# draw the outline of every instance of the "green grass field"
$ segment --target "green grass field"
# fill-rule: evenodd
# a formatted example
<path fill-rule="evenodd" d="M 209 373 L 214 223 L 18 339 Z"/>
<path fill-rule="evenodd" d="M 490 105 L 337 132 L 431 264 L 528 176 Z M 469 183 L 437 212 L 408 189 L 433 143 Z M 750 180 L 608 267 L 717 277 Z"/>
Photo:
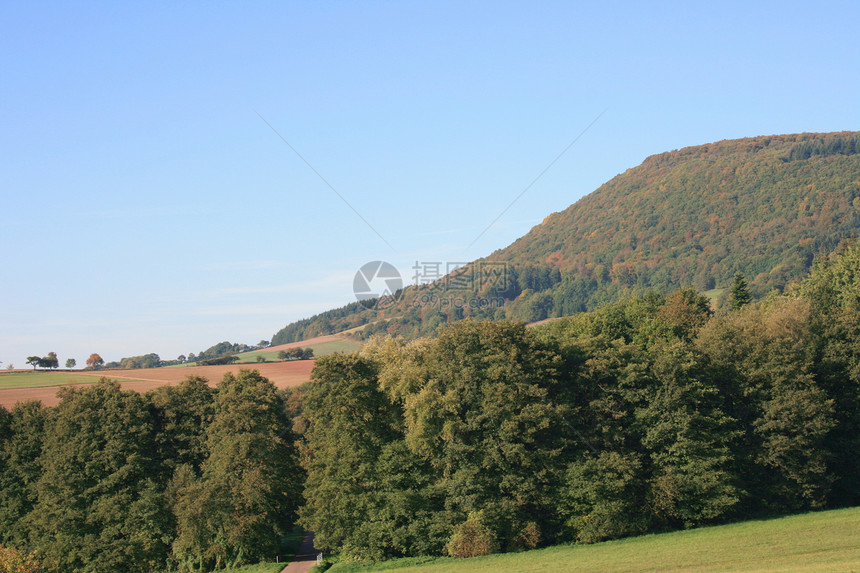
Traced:
<path fill-rule="evenodd" d="M 20 372 L 4 373 L 0 374 L 0 389 L 25 388 L 56 386 L 68 384 L 85 383 L 93 383 L 97 381 L 97 377 L 90 376 L 66 372 L 49 372 L 35 371 L 33 372 Z"/>
<path fill-rule="evenodd" d="M 312 348 L 314 351 L 314 357 L 318 357 L 340 352 L 352 352 L 357 350 L 362 346 L 359 342 L 351 340 L 337 340 L 326 342 L 304 346 L 302 348 Z M 277 357 L 278 351 L 265 351 L 259 352 L 238 354 L 239 360 L 238 364 L 257 363 L 257 356 L 262 356 L 269 362 L 276 362 L 280 361 Z"/>
<path fill-rule="evenodd" d="M 281 571 L 286 565 L 285 563 L 262 563 L 258 564 L 245 566 L 230 570 L 233 573 L 276 573 Z"/>
<path fill-rule="evenodd" d="M 487 573 L 500 571 L 515 572 L 598 572 L 602 573 L 643 572 L 708 572 L 712 571 L 756 573 L 779 571 L 784 572 L 860 572 L 860 508 L 852 508 L 662 534 L 644 536 L 590 545 L 560 546 L 527 552 L 457 560 L 449 558 L 425 558 L 393 560 L 373 565 L 361 565 L 354 563 L 337 563 L 329 569 L 330 573 L 362 573 L 376 571 L 395 571 L 401 573 Z"/>
<path fill-rule="evenodd" d="M 709 298 L 713 305 L 717 299 L 721 296 L 725 289 L 714 289 L 703 292 L 702 294 Z"/>
<path fill-rule="evenodd" d="M 230 573 L 279 573 L 286 565 L 286 563 L 280 563 L 269 562 L 265 563 L 261 563 L 252 565 L 248 565 L 228 570 L 221 570 Z"/>

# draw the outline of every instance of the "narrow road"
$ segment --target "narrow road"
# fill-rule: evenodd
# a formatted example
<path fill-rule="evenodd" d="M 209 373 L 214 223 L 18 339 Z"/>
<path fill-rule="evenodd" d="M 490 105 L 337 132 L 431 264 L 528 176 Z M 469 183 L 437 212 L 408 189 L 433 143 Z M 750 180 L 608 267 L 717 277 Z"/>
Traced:
<path fill-rule="evenodd" d="M 280 573 L 307 573 L 316 563 L 316 557 L 319 552 L 314 548 L 313 543 L 314 536 L 312 532 L 306 532 L 306 535 L 300 547 L 294 560 L 283 569 Z"/>

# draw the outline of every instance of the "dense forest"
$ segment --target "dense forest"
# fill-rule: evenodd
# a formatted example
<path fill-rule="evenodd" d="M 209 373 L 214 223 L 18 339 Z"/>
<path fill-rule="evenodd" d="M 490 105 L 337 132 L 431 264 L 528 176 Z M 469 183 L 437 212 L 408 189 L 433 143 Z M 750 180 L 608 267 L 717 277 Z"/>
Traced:
<path fill-rule="evenodd" d="M 847 242 L 831 256 L 820 258 L 807 278 L 754 302 L 742 273 L 735 275 L 727 308 L 715 312 L 709 300 L 690 286 L 665 295 L 652 291 L 530 328 L 517 321 L 464 321 L 441 327 L 434 338 L 375 337 L 358 352 L 318 358 L 310 383 L 283 393 L 253 370 L 226 375 L 214 390 L 197 377 L 141 395 L 107 380 L 88 387 L 63 389 L 56 408 L 28 401 L 0 414 L 0 549 L 49 573 L 100 572 L 210 571 L 274 556 L 283 535 L 295 522 L 316 532 L 316 546 L 352 558 L 375 559 L 408 555 L 470 556 L 570 542 L 591 542 L 653 532 L 795 512 L 860 504 L 860 246 Z"/>
<path fill-rule="evenodd" d="M 639 534 L 860 503 L 860 336 L 860 247 L 843 247 L 836 257 L 818 262 L 810 277 L 781 294 L 775 291 L 760 302 L 752 302 L 742 276 L 735 281 L 730 308 L 715 314 L 707 298 L 688 287 L 665 296 L 655 291 L 532 328 L 510 321 L 464 321 L 442 328 L 434 339 L 376 339 L 358 353 L 320 358 L 295 427 L 301 433 L 307 481 L 300 522 L 316 532 L 316 545 L 355 558 L 375 559 L 409 555 L 469 556 L 567 542 L 592 542 Z"/>
<path fill-rule="evenodd" d="M 689 284 L 701 291 L 727 288 L 738 270 L 748 277 L 753 296 L 760 297 L 807 274 L 815 257 L 830 252 L 845 238 L 856 236 L 860 228 L 860 133 L 839 133 L 768 136 L 725 141 L 655 155 L 608 182 L 561 213 L 552 214 L 515 243 L 433 284 L 408 287 L 377 311 L 356 303 L 287 325 L 273 336 L 274 345 L 365 326 L 365 335 L 388 334 L 410 338 L 432 335 L 439 325 L 463 319 L 508 319 L 529 322 L 595 309 L 603 304 L 654 290 L 665 294 Z M 502 277 L 491 275 L 503 264 Z"/>
<path fill-rule="evenodd" d="M 90 387 L 62 389 L 60 405 L 49 409 L 36 402 L 19 403 L 10 412 L 0 407 L 0 547 L 33 556 L 40 572 L 61 573 L 79 572 L 122 573 L 174 570 L 205 571 L 272 558 L 280 549 L 281 537 L 294 520 L 304 480 L 283 394 L 256 372 L 243 371 L 237 376 L 227 374 L 214 390 L 201 378 L 190 378 L 175 387 L 161 387 L 143 396 L 106 379 Z"/>

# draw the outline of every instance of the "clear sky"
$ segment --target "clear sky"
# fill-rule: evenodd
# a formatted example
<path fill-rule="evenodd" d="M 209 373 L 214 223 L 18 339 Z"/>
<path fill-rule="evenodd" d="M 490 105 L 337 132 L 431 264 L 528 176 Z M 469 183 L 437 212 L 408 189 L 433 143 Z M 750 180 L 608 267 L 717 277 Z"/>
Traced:
<path fill-rule="evenodd" d="M 745 2 L 689 3 L 563 2 L 22 2 L 3 0 L 0 13 L 0 360 L 25 368 L 25 356 L 56 351 L 62 363 L 98 352 L 108 361 L 154 351 L 167 360 L 225 340 L 254 344 L 292 321 L 353 301 L 352 276 L 365 261 L 391 261 L 408 280 L 414 262 L 453 262 L 476 259 L 511 243 L 550 213 L 562 209 L 651 154 L 717 140 L 778 133 L 860 130 L 860 4 L 853 2 Z M 605 109 L 605 113 L 476 243 L 469 245 L 534 178 Z M 367 222 L 369 226 L 259 117 L 264 117 Z"/>

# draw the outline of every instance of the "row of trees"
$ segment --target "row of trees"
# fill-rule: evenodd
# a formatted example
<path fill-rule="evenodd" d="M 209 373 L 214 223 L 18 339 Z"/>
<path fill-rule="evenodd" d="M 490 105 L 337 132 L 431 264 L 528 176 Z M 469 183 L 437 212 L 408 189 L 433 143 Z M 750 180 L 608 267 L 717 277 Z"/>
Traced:
<path fill-rule="evenodd" d="M 59 367 L 59 360 L 55 352 L 49 352 L 45 357 L 33 356 L 28 356 L 26 363 L 33 366 L 34 370 L 37 368 L 51 369 L 55 369 Z"/>
<path fill-rule="evenodd" d="M 37 368 L 51 369 L 55 369 L 59 367 L 59 360 L 55 352 L 49 352 L 45 357 L 33 356 L 28 357 L 26 363 L 33 366 L 34 370 Z M 95 369 L 100 367 L 105 363 L 99 355 L 94 353 L 86 361 L 87 367 Z M 70 369 L 76 367 L 77 363 L 74 358 L 68 358 L 65 363 L 65 368 Z"/>
<path fill-rule="evenodd" d="M 259 373 L 242 370 L 236 377 L 228 373 L 214 390 L 201 378 L 190 378 L 175 387 L 161 387 L 143 396 L 104 379 L 90 387 L 60 389 L 60 404 L 49 409 L 36 402 L 19 403 L 10 411 L 0 408 L 0 545 L 37 555 L 42 572 L 143 572 L 168 570 L 205 571 L 273 557 L 278 551 L 281 535 L 291 526 L 299 500 L 303 479 L 283 395 Z"/>
<path fill-rule="evenodd" d="M 309 360 L 314 358 L 314 352 L 312 348 L 292 348 L 289 349 L 278 351 L 277 358 L 283 361 L 300 360 Z"/>
<path fill-rule="evenodd" d="M 316 532 L 317 547 L 364 558 L 432 554 L 462 556 L 521 549 L 567 541 L 591 542 L 650 532 L 860 503 L 860 302 L 860 249 L 851 246 L 832 259 L 818 264 L 811 276 L 785 295 L 773 294 L 760 303 L 748 302 L 745 280 L 737 276 L 731 300 L 734 309 L 715 316 L 708 300 L 690 287 L 667 296 L 651 293 L 530 329 L 519 323 L 465 321 L 441 330 L 436 338 L 407 342 L 390 338 L 369 343 L 360 353 L 319 358 L 295 428 L 303 434 L 303 464 L 308 474 L 300 523 Z"/>

